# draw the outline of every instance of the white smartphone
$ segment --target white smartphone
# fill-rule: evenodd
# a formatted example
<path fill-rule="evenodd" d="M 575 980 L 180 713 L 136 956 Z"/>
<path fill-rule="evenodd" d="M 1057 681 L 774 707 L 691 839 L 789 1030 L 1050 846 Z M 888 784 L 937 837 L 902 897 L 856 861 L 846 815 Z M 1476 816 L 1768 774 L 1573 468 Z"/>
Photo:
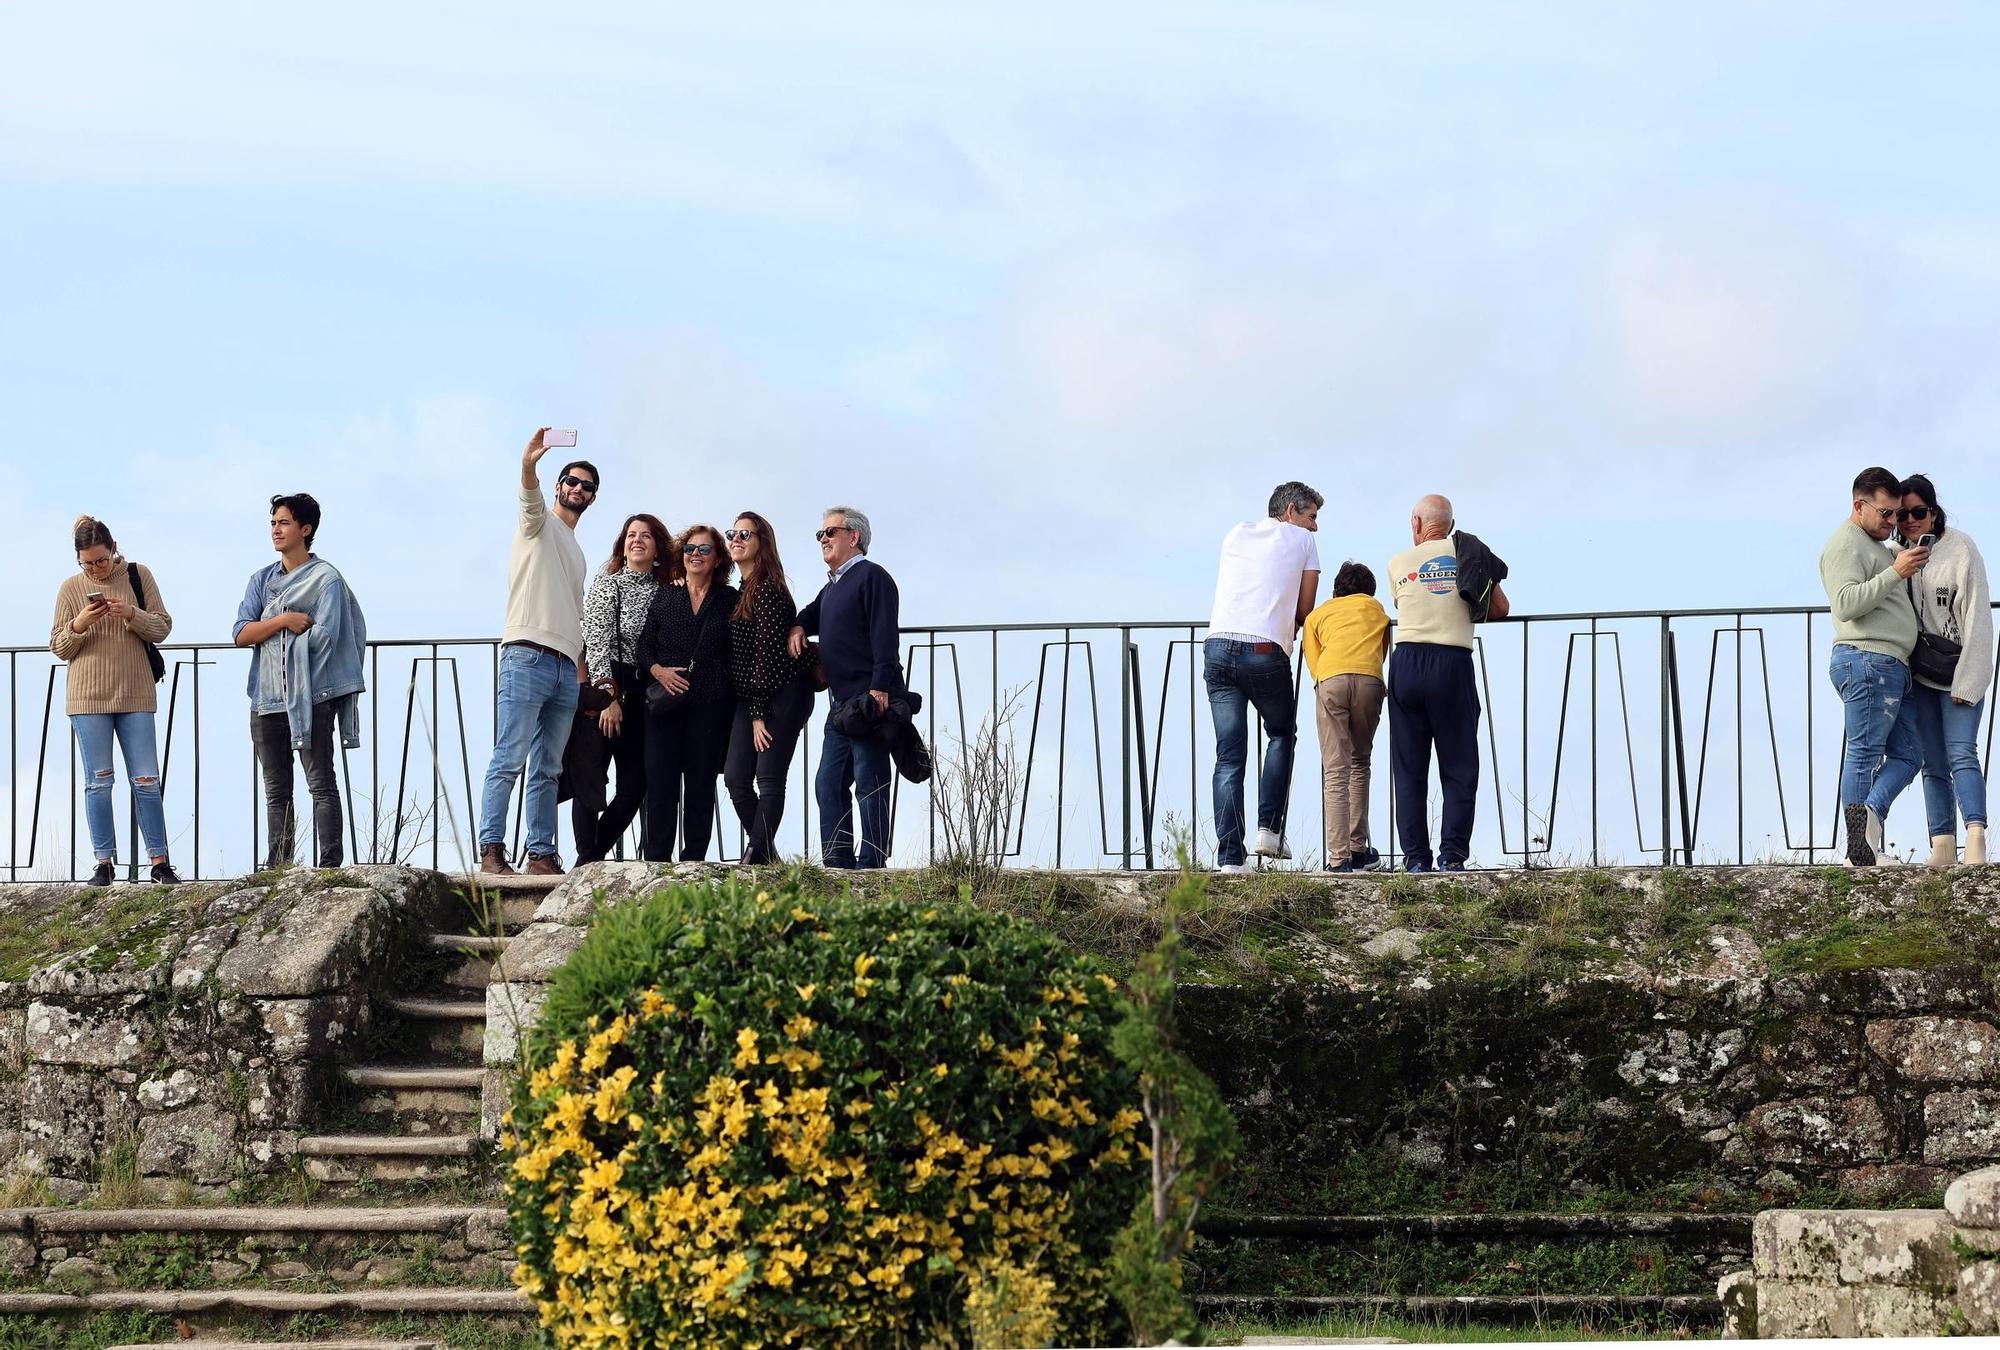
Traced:
<path fill-rule="evenodd" d="M 1917 543 L 1917 547 L 1925 549 L 1930 549 L 1934 544 L 1936 535 L 1927 533 L 1921 536 Z"/>
<path fill-rule="evenodd" d="M 577 433 L 575 429 L 550 429 L 544 436 L 544 446 L 555 448 L 574 448 L 577 444 Z"/>

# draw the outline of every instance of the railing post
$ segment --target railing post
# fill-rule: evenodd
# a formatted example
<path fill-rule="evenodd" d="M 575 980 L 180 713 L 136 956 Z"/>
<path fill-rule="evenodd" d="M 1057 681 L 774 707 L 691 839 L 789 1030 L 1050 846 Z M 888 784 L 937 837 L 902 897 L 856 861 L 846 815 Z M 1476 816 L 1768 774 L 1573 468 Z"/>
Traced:
<path fill-rule="evenodd" d="M 1132 722 L 1131 683 L 1128 675 L 1131 659 L 1131 631 L 1129 626 L 1121 626 L 1119 631 L 1121 650 L 1119 677 L 1120 697 L 1121 789 L 1121 870 L 1130 870 L 1132 866 Z"/>
<path fill-rule="evenodd" d="M 1660 719 L 1659 724 L 1662 868 L 1671 866 L 1673 860 L 1671 787 L 1670 776 L 1671 742 L 1670 667 L 1671 619 L 1663 614 L 1660 620 L 1659 656 Z"/>

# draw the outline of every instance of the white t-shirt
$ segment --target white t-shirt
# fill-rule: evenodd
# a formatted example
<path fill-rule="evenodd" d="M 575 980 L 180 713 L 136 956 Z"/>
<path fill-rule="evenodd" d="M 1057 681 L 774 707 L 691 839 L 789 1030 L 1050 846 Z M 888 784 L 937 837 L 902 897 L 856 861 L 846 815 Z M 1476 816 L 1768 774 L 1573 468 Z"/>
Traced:
<path fill-rule="evenodd" d="M 1455 541 L 1450 537 L 1417 545 L 1393 556 L 1389 564 L 1390 586 L 1397 610 L 1396 640 L 1399 645 L 1415 643 L 1474 648 L 1474 639 L 1470 608 L 1458 592 L 1458 566 Z"/>
<path fill-rule="evenodd" d="M 1276 642 L 1289 654 L 1298 626 L 1298 603 L 1303 572 L 1320 570 L 1314 532 L 1269 517 L 1232 528 L 1224 538 L 1208 634 Z"/>

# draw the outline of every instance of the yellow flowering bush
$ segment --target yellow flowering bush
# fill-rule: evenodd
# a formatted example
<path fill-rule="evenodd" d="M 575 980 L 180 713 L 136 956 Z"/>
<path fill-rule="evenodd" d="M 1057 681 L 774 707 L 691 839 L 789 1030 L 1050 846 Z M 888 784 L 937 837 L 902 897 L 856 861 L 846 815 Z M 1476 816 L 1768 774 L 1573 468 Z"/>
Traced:
<path fill-rule="evenodd" d="M 1148 1184 L 1136 1077 L 1110 1050 L 1123 1004 L 1113 979 L 1033 926 L 961 905 L 935 908 L 803 894 L 796 885 L 757 894 L 729 884 L 671 888 L 604 914 L 555 982 L 526 1046 L 508 1124 L 508 1199 L 519 1255 L 516 1277 L 558 1347 L 953 1344 L 968 1335 L 968 1298 L 982 1323 L 998 1317 L 996 1272 L 1063 1344 L 1122 1343 L 1128 1326 L 1103 1269 L 1114 1238 Z"/>

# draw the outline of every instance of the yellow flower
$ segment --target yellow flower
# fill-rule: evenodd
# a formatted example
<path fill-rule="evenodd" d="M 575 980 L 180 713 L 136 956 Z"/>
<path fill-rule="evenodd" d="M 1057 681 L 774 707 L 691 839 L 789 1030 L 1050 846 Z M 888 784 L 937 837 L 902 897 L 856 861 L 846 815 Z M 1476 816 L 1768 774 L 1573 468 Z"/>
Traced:
<path fill-rule="evenodd" d="M 758 1050 L 758 1037 L 755 1031 L 747 1027 L 739 1030 L 736 1039 L 738 1050 L 733 1060 L 733 1066 L 738 1069 L 760 1063 L 761 1059 Z"/>
<path fill-rule="evenodd" d="M 816 984 L 809 983 L 795 987 L 800 999 L 808 1002 L 813 998 L 816 991 Z"/>

